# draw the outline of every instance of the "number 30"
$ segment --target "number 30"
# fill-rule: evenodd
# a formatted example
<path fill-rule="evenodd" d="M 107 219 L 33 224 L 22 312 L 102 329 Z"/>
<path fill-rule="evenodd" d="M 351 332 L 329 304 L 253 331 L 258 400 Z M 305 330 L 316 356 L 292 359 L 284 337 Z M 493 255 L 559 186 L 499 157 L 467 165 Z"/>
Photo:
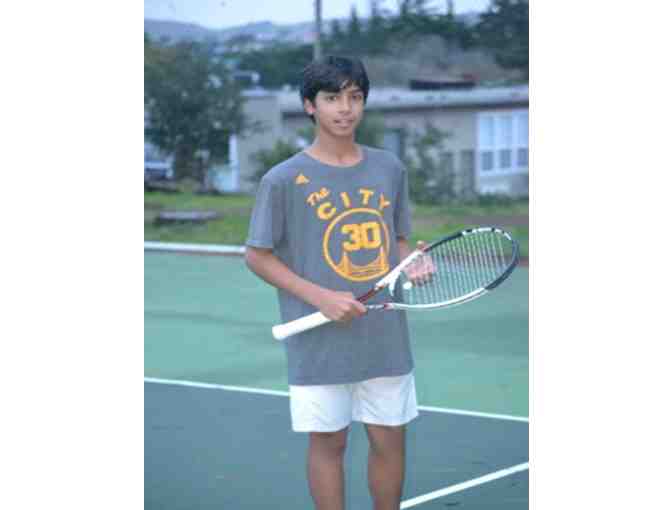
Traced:
<path fill-rule="evenodd" d="M 378 222 L 373 221 L 359 224 L 347 224 L 342 226 L 341 232 L 349 236 L 349 240 L 343 243 L 343 249 L 349 252 L 356 251 L 363 249 L 374 249 L 381 246 L 381 240 L 380 227 Z"/>

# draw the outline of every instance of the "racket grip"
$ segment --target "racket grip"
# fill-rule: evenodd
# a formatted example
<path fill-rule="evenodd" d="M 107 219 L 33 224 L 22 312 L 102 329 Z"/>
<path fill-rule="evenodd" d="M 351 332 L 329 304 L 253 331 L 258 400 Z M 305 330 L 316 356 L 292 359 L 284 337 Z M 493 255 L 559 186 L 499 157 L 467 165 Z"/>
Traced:
<path fill-rule="evenodd" d="M 332 321 L 320 312 L 316 312 L 314 313 L 283 324 L 277 325 L 272 328 L 272 334 L 276 340 L 283 340 L 290 336 L 319 326 Z"/>

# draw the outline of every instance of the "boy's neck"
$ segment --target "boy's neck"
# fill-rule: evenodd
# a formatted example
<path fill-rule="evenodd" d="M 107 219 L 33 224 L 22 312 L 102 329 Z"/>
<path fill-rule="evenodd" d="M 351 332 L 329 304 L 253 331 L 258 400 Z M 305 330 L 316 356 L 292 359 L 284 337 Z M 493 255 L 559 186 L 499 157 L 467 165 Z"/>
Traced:
<path fill-rule="evenodd" d="M 354 138 L 340 139 L 317 135 L 312 145 L 305 150 L 310 156 L 319 161 L 334 166 L 352 166 L 362 161 L 363 155 L 361 148 L 355 143 Z"/>

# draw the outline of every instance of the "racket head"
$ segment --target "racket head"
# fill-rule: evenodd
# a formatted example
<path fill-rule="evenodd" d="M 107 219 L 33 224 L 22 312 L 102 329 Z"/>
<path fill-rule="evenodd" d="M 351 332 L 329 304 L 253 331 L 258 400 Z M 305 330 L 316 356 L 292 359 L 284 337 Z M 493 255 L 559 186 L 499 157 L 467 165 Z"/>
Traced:
<path fill-rule="evenodd" d="M 452 306 L 472 300 L 494 289 L 510 276 L 519 261 L 519 244 L 509 233 L 498 227 L 478 227 L 464 230 L 437 240 L 424 247 L 421 254 L 404 261 L 400 264 L 398 272 L 388 285 L 388 290 L 392 297 L 392 303 L 387 307 L 402 309 L 431 309 Z M 431 278 L 418 278 L 418 274 L 431 274 Z"/>

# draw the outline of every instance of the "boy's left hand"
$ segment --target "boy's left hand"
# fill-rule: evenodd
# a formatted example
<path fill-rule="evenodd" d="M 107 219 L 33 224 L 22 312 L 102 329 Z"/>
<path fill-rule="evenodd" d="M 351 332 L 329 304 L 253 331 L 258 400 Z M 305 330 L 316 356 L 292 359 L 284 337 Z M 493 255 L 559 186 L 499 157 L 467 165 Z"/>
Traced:
<path fill-rule="evenodd" d="M 404 269 L 404 272 L 413 284 L 418 285 L 422 285 L 429 282 L 436 272 L 436 268 L 430 256 L 423 254 L 414 260 L 409 266 Z M 417 250 L 423 250 L 427 244 L 423 241 L 418 241 L 416 247 Z"/>

